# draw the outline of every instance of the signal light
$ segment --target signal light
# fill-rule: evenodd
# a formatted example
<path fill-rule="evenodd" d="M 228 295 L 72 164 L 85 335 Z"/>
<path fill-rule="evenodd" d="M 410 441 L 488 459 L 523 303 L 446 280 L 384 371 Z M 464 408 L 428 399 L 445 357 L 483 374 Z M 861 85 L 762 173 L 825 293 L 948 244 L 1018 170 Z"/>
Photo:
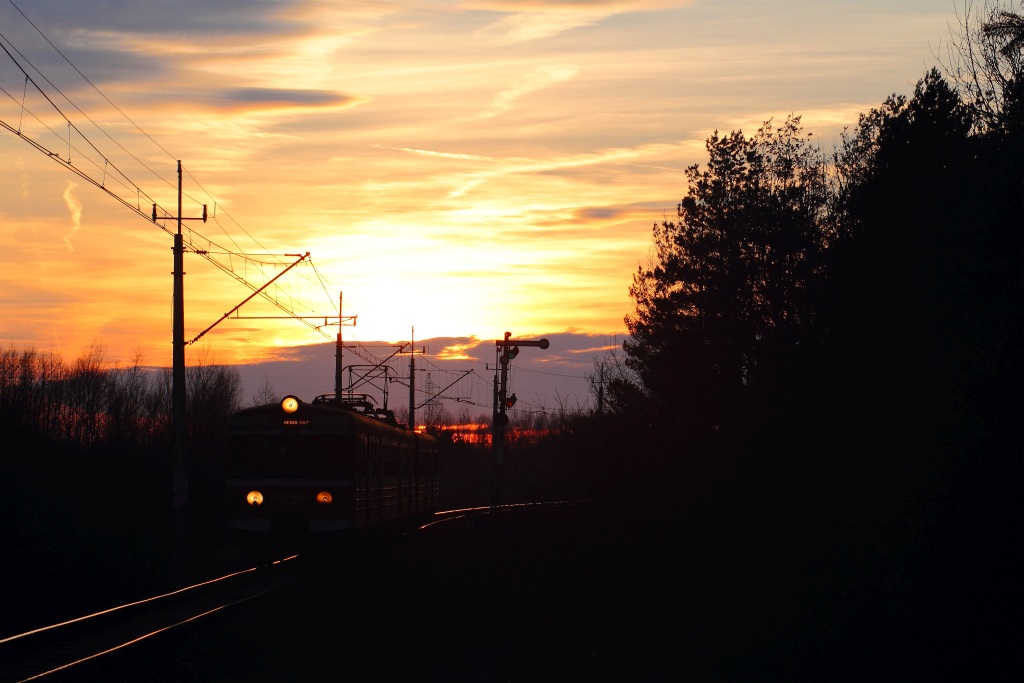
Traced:
<path fill-rule="evenodd" d="M 505 399 L 504 404 L 506 409 L 511 408 L 514 406 L 517 400 L 517 396 L 513 392 L 513 394 Z"/>
<path fill-rule="evenodd" d="M 519 351 L 519 346 L 514 346 L 512 347 L 507 347 L 507 356 L 509 360 L 513 359 L 518 355 Z"/>

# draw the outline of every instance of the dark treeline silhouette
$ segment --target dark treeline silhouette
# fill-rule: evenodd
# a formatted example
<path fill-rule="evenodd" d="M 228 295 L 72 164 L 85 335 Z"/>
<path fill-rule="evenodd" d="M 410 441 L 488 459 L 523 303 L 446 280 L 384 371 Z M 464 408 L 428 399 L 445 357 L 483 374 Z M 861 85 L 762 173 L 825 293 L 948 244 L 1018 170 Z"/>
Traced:
<path fill-rule="evenodd" d="M 173 579 L 171 484 L 171 374 L 169 369 L 143 367 L 138 358 L 128 367 L 107 364 L 101 346 L 93 345 L 70 364 L 54 353 L 11 347 L 0 351 L 0 427 L 5 435 L 0 464 L 0 576 L 4 608 L 0 626 L 4 633 L 52 618 L 79 616 L 85 609 L 106 607 L 126 597 L 139 597 Z M 191 477 L 190 503 L 198 531 L 214 534 L 222 487 L 221 457 L 223 430 L 227 417 L 240 406 L 241 382 L 236 370 L 197 359 L 187 370 L 187 419 Z"/>
<path fill-rule="evenodd" d="M 617 449 L 632 461 L 630 509 L 655 508 L 681 549 L 678 567 L 662 577 L 688 586 L 680 595 L 699 625 L 688 636 L 713 632 L 718 665 L 700 671 L 714 680 L 913 680 L 1000 672 L 1016 642 L 1021 540 L 1022 390 L 1021 358 L 1024 203 L 1024 81 L 1021 68 L 1021 16 L 997 4 L 964 25 L 951 66 L 927 70 L 910 96 L 895 95 L 862 116 L 829 152 L 815 145 L 796 115 L 765 124 L 754 135 L 714 133 L 707 141 L 708 162 L 686 169 L 687 190 L 674 219 L 654 225 L 651 263 L 634 274 L 624 351 L 602 367 Z M 708 654 L 684 648 L 698 660 Z"/>
<path fill-rule="evenodd" d="M 10 347 L 0 351 L 0 425 L 12 441 L 25 441 L 39 445 L 38 455 L 62 450 L 94 463 L 145 464 L 168 458 L 172 429 L 171 374 L 170 369 L 144 367 L 138 357 L 128 367 L 106 363 L 102 346 L 92 345 L 70 364 L 56 353 Z M 227 417 L 241 406 L 241 379 L 236 369 L 209 363 L 205 358 L 198 358 L 188 367 L 186 375 L 189 450 L 214 451 Z"/>

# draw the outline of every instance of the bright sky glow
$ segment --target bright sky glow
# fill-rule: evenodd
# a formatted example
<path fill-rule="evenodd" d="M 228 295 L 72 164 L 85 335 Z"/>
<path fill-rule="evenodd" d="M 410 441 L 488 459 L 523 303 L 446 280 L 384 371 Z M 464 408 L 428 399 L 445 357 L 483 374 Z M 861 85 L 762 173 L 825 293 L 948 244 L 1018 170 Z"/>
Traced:
<path fill-rule="evenodd" d="M 842 129 L 893 93 L 906 94 L 942 52 L 957 14 L 953 0 L 689 0 L 346 2 L 262 1 L 106 2 L 101 6 L 52 0 L 0 0 L 0 33 L 6 46 L 98 149 L 72 135 L 6 54 L 0 54 L 0 121 L 77 165 L 122 197 L 131 197 L 131 185 L 116 185 L 112 165 L 168 211 L 176 211 L 176 159 L 186 168 L 184 216 L 197 217 L 207 202 L 213 221 L 189 221 L 185 228 L 240 253 L 310 254 L 322 281 L 303 265 L 281 279 L 281 288 L 315 315 L 336 316 L 339 292 L 358 325 L 344 330 L 346 339 L 394 341 L 438 337 L 500 338 L 506 329 L 523 338 L 570 331 L 622 338 L 632 273 L 648 259 L 652 224 L 673 213 L 685 189 L 683 170 L 706 159 L 703 142 L 714 130 L 754 132 L 765 119 L 801 113 L 805 129 L 829 148 Z M 9 131 L 0 130 L 5 171 L 0 178 L 0 342 L 76 357 L 84 346 L 101 343 L 111 361 L 171 365 L 172 237 Z M 321 343 L 328 338 L 293 320 L 226 320 L 201 339 L 220 363 L 267 359 L 279 348 Z M 251 294 L 250 288 L 191 252 L 185 256 L 186 339 L 191 339 Z M 259 287 L 270 276 L 231 255 L 218 256 Z M 119 113 L 68 65 L 24 18 L 17 8 L 118 108 Z M 239 312 L 243 316 L 285 315 L 257 298 Z"/>

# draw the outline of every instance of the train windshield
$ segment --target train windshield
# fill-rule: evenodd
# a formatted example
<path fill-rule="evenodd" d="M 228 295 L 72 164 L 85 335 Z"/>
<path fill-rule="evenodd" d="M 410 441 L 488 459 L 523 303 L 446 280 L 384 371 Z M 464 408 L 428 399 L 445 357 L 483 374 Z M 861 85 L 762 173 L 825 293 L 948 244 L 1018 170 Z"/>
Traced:
<path fill-rule="evenodd" d="M 355 466 L 354 447 L 354 437 L 341 438 L 337 435 L 315 435 L 292 433 L 270 434 L 234 434 L 229 437 L 228 452 L 228 464 L 229 476 L 236 477 L 310 477 L 337 476 L 345 472 L 354 473 Z"/>

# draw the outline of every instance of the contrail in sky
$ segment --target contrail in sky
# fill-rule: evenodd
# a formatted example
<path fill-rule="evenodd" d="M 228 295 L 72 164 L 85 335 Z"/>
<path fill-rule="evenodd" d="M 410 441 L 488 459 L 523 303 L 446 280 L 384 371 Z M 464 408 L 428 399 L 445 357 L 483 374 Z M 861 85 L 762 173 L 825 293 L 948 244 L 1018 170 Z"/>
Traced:
<path fill-rule="evenodd" d="M 71 239 L 81 226 L 82 205 L 80 201 L 73 197 L 72 192 L 77 187 L 76 183 L 69 181 L 64 193 L 63 198 L 68 208 L 71 215 L 71 232 L 64 237 L 64 242 L 70 251 L 74 251 Z"/>

